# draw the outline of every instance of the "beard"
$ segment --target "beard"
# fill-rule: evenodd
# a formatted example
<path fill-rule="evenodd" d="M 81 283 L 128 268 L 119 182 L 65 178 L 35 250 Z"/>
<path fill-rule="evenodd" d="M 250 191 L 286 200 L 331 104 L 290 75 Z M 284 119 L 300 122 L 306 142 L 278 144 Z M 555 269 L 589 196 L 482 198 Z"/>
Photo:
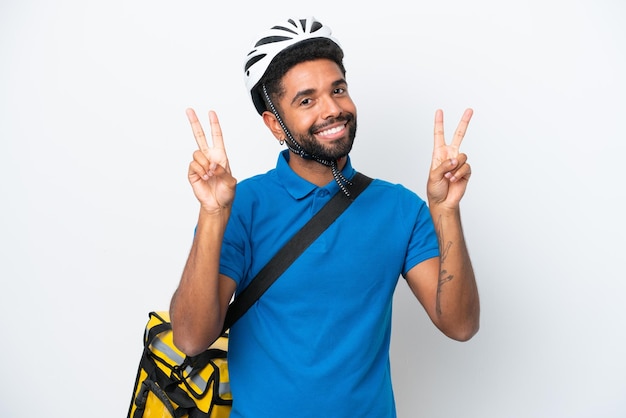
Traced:
<path fill-rule="evenodd" d="M 317 125 L 313 126 L 305 133 L 294 134 L 294 138 L 304 151 L 310 155 L 322 159 L 332 161 L 348 155 L 353 145 L 356 134 L 356 130 L 357 126 L 356 119 L 353 114 L 348 113 L 344 116 L 332 119 L 323 125 Z M 315 139 L 314 132 L 320 131 L 326 126 L 342 121 L 346 123 L 346 135 L 338 139 L 326 144 L 320 142 Z"/>

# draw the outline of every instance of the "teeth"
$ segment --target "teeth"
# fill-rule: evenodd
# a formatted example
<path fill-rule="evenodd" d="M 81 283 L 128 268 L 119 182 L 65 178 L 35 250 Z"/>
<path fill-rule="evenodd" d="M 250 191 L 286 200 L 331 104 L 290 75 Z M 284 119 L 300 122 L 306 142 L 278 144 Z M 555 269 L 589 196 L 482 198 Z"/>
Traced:
<path fill-rule="evenodd" d="M 344 126 L 341 126 L 333 128 L 320 132 L 319 135 L 323 136 L 330 135 L 337 133 L 343 130 L 344 128 Z"/>

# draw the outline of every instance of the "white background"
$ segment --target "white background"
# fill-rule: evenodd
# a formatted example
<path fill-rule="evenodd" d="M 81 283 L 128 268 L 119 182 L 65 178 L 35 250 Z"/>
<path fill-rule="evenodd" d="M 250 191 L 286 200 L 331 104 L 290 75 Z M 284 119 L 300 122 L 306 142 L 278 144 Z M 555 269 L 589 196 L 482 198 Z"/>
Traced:
<path fill-rule="evenodd" d="M 476 112 L 462 148 L 469 155 L 474 174 L 462 205 L 464 225 L 482 297 L 482 329 L 470 343 L 456 343 L 437 332 L 401 280 L 396 296 L 392 358 L 399 417 L 547 417 L 626 417 L 626 275 L 623 268 L 625 227 L 623 218 L 626 93 L 626 6 L 621 0 L 435 1 L 342 2 L 319 0 L 300 7 L 293 0 L 256 2 L 162 1 L 3 0 L 0 7 L 0 309 L 2 324 L 0 351 L 0 417 L 125 417 L 141 350 L 142 332 L 150 310 L 167 309 L 189 249 L 198 208 L 185 176 L 195 144 L 183 111 L 192 105 L 205 120 L 208 109 L 218 110 L 234 174 L 241 179 L 274 167 L 279 148 L 254 111 L 243 85 L 242 62 L 256 34 L 285 17 L 313 15 L 331 26 L 344 46 L 351 92 L 359 110 L 359 130 L 352 158 L 357 170 L 405 185 L 423 195 L 432 144 L 432 122 L 435 109 L 444 108 L 448 135 L 467 106 Z"/>

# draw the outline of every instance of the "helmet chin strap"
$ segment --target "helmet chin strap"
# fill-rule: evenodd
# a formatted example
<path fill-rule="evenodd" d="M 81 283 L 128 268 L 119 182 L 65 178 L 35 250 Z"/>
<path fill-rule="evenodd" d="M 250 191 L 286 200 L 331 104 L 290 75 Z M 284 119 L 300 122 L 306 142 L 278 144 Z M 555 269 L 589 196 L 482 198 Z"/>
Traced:
<path fill-rule="evenodd" d="M 350 193 L 346 186 L 347 185 L 352 185 L 352 182 L 345 177 L 338 168 L 337 159 L 329 160 L 310 154 L 303 149 L 301 145 L 296 142 L 289 130 L 284 123 L 268 94 L 264 83 L 262 86 L 263 93 L 267 103 L 269 104 L 271 110 L 285 133 L 287 138 L 286 144 L 289 150 L 302 158 L 312 160 L 331 168 L 332 174 L 335 181 L 344 194 L 348 197 L 350 197 Z"/>

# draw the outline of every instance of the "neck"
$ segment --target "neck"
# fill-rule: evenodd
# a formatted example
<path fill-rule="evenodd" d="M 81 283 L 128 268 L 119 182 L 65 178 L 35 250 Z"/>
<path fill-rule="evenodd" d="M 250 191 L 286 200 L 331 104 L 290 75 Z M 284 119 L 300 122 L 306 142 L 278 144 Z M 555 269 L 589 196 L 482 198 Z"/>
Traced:
<path fill-rule="evenodd" d="M 289 165 L 296 174 L 308 181 L 320 187 L 322 187 L 334 180 L 331 167 L 325 165 L 313 160 L 304 159 L 299 156 L 292 153 L 289 160 Z M 347 159 L 346 157 L 342 157 L 336 162 L 339 170 L 343 169 L 346 163 Z"/>

